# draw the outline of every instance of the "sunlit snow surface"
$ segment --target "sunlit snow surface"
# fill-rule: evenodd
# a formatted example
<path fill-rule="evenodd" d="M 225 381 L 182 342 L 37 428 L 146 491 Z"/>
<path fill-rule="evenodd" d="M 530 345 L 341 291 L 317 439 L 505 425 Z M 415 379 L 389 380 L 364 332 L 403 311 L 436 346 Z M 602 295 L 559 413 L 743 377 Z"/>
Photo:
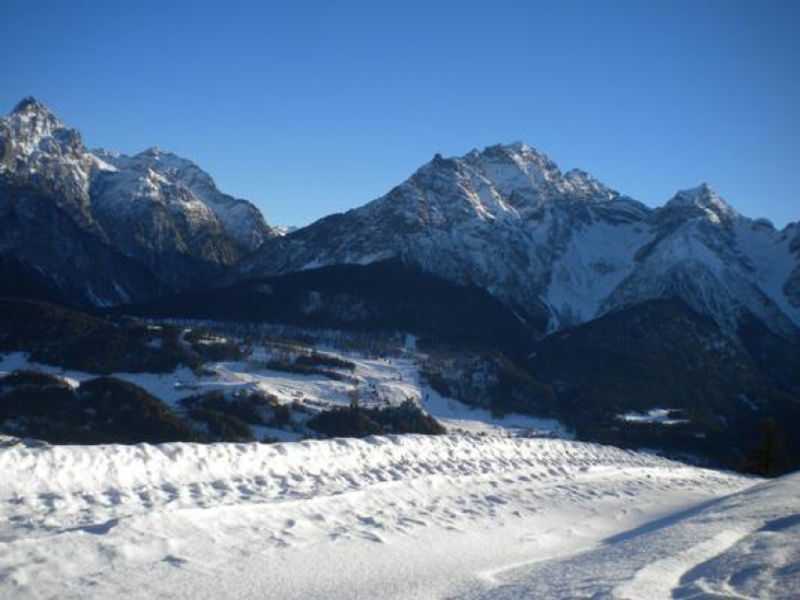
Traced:
<path fill-rule="evenodd" d="M 566 597 L 687 598 L 709 590 L 727 597 L 793 598 L 799 590 L 800 476 L 768 482 L 690 467 L 648 455 L 563 440 L 449 436 L 441 437 L 406 436 L 275 444 L 160 445 L 28 448 L 20 444 L 0 450 L 0 597 L 163 598 L 562 598 Z"/>
<path fill-rule="evenodd" d="M 420 380 L 417 363 L 410 358 L 367 359 L 350 356 L 357 365 L 353 372 L 363 390 L 377 389 L 394 403 L 413 397 L 456 434 L 442 437 L 411 436 L 263 444 L 193 444 L 33 447 L 8 439 L 0 449 L 0 598 L 577 598 L 800 598 L 800 474 L 769 482 L 680 464 L 651 455 L 559 439 L 527 439 L 508 435 L 565 435 L 557 422 L 512 415 L 503 420 L 438 395 Z M 177 407 L 179 398 L 205 390 L 258 388 L 285 401 L 324 399 L 329 405 L 349 402 L 344 382 L 254 368 L 264 356 L 255 355 L 255 361 L 212 364 L 204 377 L 184 368 L 169 374 L 119 374 Z M 72 385 L 93 375 L 33 364 L 24 353 L 0 356 L 0 372 L 27 367 L 60 374 Z"/>
<path fill-rule="evenodd" d="M 681 413 L 675 409 L 653 408 L 644 413 L 630 412 L 617 416 L 624 421 L 634 423 L 641 423 L 667 425 L 676 425 L 690 423 L 689 419 L 677 418 L 673 415 Z"/>

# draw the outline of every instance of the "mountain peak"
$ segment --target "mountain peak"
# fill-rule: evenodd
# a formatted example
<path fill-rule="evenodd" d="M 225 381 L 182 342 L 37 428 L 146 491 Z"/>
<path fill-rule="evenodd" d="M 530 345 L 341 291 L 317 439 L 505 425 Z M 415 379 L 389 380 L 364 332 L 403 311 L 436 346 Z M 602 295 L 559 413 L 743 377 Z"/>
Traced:
<path fill-rule="evenodd" d="M 582 169 L 572 169 L 564 174 L 563 179 L 571 192 L 582 198 L 592 200 L 603 199 L 608 200 L 619 196 L 619 194 L 604 184 Z"/>
<path fill-rule="evenodd" d="M 679 191 L 664 207 L 665 210 L 671 211 L 691 212 L 708 218 L 715 223 L 732 218 L 736 213 L 732 207 L 714 190 L 704 182 L 697 187 Z"/>
<path fill-rule="evenodd" d="M 505 147 L 510 150 L 517 152 L 524 153 L 535 152 L 537 151 L 525 142 L 518 140 L 506 145 Z"/>
<path fill-rule="evenodd" d="M 80 137 L 77 131 L 67 129 L 66 125 L 42 102 L 33 96 L 29 96 L 21 100 L 7 117 L 0 118 L 0 138 L 4 138 L 8 144 L 16 148 L 16 152 L 22 155 L 27 155 L 34 151 L 42 140 L 60 135 L 58 143 L 67 147 L 80 146 Z"/>
<path fill-rule="evenodd" d="M 565 199 L 580 201 L 611 200 L 620 195 L 583 171 L 575 169 L 563 174 L 558 167 L 546 154 L 524 142 L 518 141 L 513 143 L 488 145 L 481 150 L 474 149 L 462 156 L 446 158 L 437 153 L 431 161 L 419 169 L 415 177 L 427 178 L 432 174 L 457 173 L 465 180 L 472 180 L 473 184 L 482 189 L 488 184 L 506 204 L 511 203 L 516 210 L 532 209 L 545 201 Z M 481 201 L 491 204 L 495 201 L 487 197 Z"/>
<path fill-rule="evenodd" d="M 49 118 L 56 119 L 55 115 L 52 112 L 43 102 L 33 96 L 27 96 L 20 101 L 11 112 L 12 115 L 29 116 L 41 116 Z"/>
<path fill-rule="evenodd" d="M 524 197 L 533 198 L 541 190 L 558 182 L 563 177 L 555 163 L 543 153 L 522 142 L 515 142 L 508 144 L 498 144 L 486 147 L 481 151 L 474 150 L 460 159 L 488 179 L 503 196 L 509 198 L 513 195 L 518 198 Z"/>
<path fill-rule="evenodd" d="M 168 153 L 158 146 L 154 145 L 143 150 L 140 154 L 146 156 L 155 156 L 155 157 Z"/>
<path fill-rule="evenodd" d="M 525 142 L 520 141 L 517 141 L 506 144 L 496 144 L 485 147 L 481 152 L 473 151 L 480 156 L 506 156 L 512 158 L 531 158 L 533 157 L 551 162 L 547 156 L 542 152 L 531 146 Z"/>
<path fill-rule="evenodd" d="M 672 200 L 667 203 L 668 205 L 694 207 L 705 210 L 709 210 L 720 216 L 732 216 L 736 213 L 726 201 L 707 183 L 704 182 L 696 187 L 679 191 Z"/>

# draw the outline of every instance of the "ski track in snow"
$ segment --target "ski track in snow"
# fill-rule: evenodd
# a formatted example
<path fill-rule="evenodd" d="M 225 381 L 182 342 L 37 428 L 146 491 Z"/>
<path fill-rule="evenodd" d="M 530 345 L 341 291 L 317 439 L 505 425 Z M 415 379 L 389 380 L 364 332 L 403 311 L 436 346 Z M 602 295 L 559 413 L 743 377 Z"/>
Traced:
<path fill-rule="evenodd" d="M 20 445 L 0 450 L 0 597 L 214 597 L 442 597 L 502 590 L 507 566 L 587 550 L 603 539 L 690 506 L 749 487 L 757 480 L 687 466 L 648 455 L 570 441 L 458 437 L 393 436 L 354 440 L 343 439 L 268 445 L 251 444 L 24 447 Z M 630 583 L 642 587 L 653 577 L 643 570 Z M 697 547 L 693 561 L 710 558 L 704 547 Z M 680 571 L 666 562 L 661 565 L 672 576 Z"/>
<path fill-rule="evenodd" d="M 712 536 L 708 539 L 687 549 L 678 556 L 670 556 L 659 560 L 636 571 L 632 580 L 613 589 L 616 596 L 628 598 L 645 597 L 655 600 L 657 598 L 671 598 L 673 588 L 678 586 L 682 574 L 687 571 L 689 566 L 701 563 L 723 552 L 749 533 L 743 525 L 738 528 L 732 529 L 726 529 Z"/>
<path fill-rule="evenodd" d="M 794 599 L 800 596 L 800 473 L 755 485 L 741 492 L 716 498 L 605 539 L 594 547 L 562 557 L 550 558 L 504 569 L 493 575 L 493 586 L 475 589 L 461 597 L 471 600 L 533 598 L 610 598 L 622 600 L 710 599 L 735 598 Z"/>

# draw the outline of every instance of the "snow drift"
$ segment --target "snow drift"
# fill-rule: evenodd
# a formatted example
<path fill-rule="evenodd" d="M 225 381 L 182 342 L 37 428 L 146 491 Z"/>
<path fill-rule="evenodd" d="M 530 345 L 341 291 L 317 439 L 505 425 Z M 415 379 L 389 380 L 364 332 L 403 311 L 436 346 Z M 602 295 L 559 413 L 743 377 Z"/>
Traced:
<path fill-rule="evenodd" d="M 683 533 L 661 546 L 659 530 L 669 534 L 685 518 L 675 513 L 702 515 L 700 505 L 749 488 L 760 480 L 691 467 L 646 454 L 568 441 L 452 436 L 439 437 L 407 436 L 262 445 L 256 444 L 25 447 L 22 443 L 0 450 L 0 470 L 5 474 L 0 489 L 0 595 L 19 598 L 63 596 L 95 597 L 220 597 L 261 598 L 443 597 L 505 593 L 524 598 L 533 584 L 524 576 L 510 588 L 505 576 L 510 567 L 526 570 L 549 564 L 548 573 L 597 552 L 585 571 L 573 571 L 569 579 L 602 590 L 617 572 L 619 584 L 664 579 L 638 568 L 649 552 L 654 560 L 666 560 L 717 536 L 720 528 L 736 527 L 738 541 L 795 502 L 780 489 L 771 493 L 779 500 L 741 520 L 735 501 L 728 501 L 729 511 L 700 527 L 684 527 Z M 624 534 L 637 527 L 651 536 L 635 560 L 614 571 L 606 550 L 595 550 L 604 539 L 611 549 L 641 537 Z M 718 547 L 713 542 L 692 554 L 698 562 L 708 560 Z M 592 580 L 593 565 L 605 562 L 606 579 Z M 671 575 L 688 567 L 685 563 L 669 566 Z M 797 477 L 786 484 L 798 488 Z"/>

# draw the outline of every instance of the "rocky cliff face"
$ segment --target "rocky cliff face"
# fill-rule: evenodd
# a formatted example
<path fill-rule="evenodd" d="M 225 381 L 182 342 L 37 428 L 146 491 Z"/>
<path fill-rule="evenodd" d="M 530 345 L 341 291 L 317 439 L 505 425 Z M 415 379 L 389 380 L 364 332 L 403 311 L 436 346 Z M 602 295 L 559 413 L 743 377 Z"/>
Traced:
<path fill-rule="evenodd" d="M 176 206 L 175 212 L 191 216 L 186 220 L 197 226 L 214 223 L 246 251 L 252 251 L 277 233 L 268 227 L 260 211 L 250 202 L 232 197 L 219 191 L 210 175 L 201 169 L 193 162 L 153 146 L 133 157 L 107 150 L 96 150 L 92 153 L 117 169 L 112 173 L 102 173 L 103 183 L 107 188 L 104 193 L 98 193 L 98 204 L 113 204 L 115 200 L 133 199 L 142 196 L 147 197 L 156 202 Z"/>
<path fill-rule="evenodd" d="M 109 304 L 207 285 L 247 253 L 278 233 L 267 225 L 260 213 L 251 203 L 220 193 L 210 176 L 188 160 L 152 148 L 132 157 L 108 151 L 89 152 L 77 131 L 66 126 L 40 101 L 27 97 L 7 117 L 0 119 L 0 177 L 2 184 L 0 215 L 6 234 L 1 252 L 37 269 L 51 274 L 57 287 L 64 287 L 68 297 L 78 303 Z M 116 275 L 108 272 L 101 286 L 99 273 L 91 273 L 90 263 L 84 268 L 61 263 L 71 255 L 59 254 L 74 244 L 95 249 L 86 257 L 86 263 L 98 262 L 119 263 Z M 128 279 L 122 274 L 131 268 L 147 275 Z"/>
<path fill-rule="evenodd" d="M 104 150 L 88 151 L 77 131 L 68 128 L 38 100 L 27 98 L 0 122 L 1 223 L 8 232 L 0 247 L 3 254 L 61 281 L 71 279 L 83 302 L 115 304 L 165 291 L 183 291 L 205 286 L 219 280 L 278 275 L 322 266 L 371 263 L 396 258 L 452 282 L 485 288 L 540 334 L 560 330 L 651 299 L 675 298 L 715 320 L 727 333 L 735 333 L 743 317 L 753 314 L 775 332 L 794 336 L 800 323 L 800 230 L 795 223 L 778 232 L 769 223 L 740 216 L 706 184 L 681 192 L 660 208 L 652 209 L 605 186 L 582 170 L 562 172 L 547 156 L 525 144 L 496 145 L 455 158 L 437 156 L 385 196 L 347 213 L 332 215 L 287 235 L 267 225 L 254 205 L 219 192 L 211 177 L 190 161 L 154 147 L 132 156 Z M 104 286 L 85 269 L 72 273 L 57 254 L 76 241 L 97 256 L 122 256 L 159 285 L 132 284 L 113 277 Z M 24 205 L 23 197 L 36 196 L 35 209 Z"/>
<path fill-rule="evenodd" d="M 726 331 L 734 331 L 741 316 L 752 312 L 778 332 L 793 332 L 800 322 L 797 299 L 798 261 L 797 235 L 776 231 L 768 224 L 740 216 L 706 185 L 679 193 L 662 208 L 652 209 L 607 187 L 584 172 L 575 170 L 563 173 L 546 156 L 524 144 L 491 147 L 449 160 L 438 156 L 385 196 L 360 208 L 326 218 L 282 238 L 271 240 L 237 267 L 242 276 L 277 274 L 326 265 L 345 263 L 364 264 L 387 258 L 399 258 L 452 281 L 477 285 L 490 291 L 543 333 L 568 327 L 649 299 L 678 298 L 703 314 L 710 314 Z"/>
<path fill-rule="evenodd" d="M 58 207 L 51 196 L 18 181 L 11 183 L 0 175 L 0 296 L 33 297 L 83 306 L 104 306 L 145 300 L 169 292 L 170 288 L 157 278 L 142 264 L 118 252 L 99 236 L 85 229 L 65 211 Z"/>
<path fill-rule="evenodd" d="M 104 163 L 88 153 L 77 130 L 70 129 L 39 101 L 33 98 L 26 98 L 19 103 L 9 116 L 0 119 L 0 175 L 12 175 L 14 181 L 20 181 L 51 197 L 54 203 L 83 227 L 96 230 L 90 208 L 89 186 L 92 174 L 107 167 Z"/>

